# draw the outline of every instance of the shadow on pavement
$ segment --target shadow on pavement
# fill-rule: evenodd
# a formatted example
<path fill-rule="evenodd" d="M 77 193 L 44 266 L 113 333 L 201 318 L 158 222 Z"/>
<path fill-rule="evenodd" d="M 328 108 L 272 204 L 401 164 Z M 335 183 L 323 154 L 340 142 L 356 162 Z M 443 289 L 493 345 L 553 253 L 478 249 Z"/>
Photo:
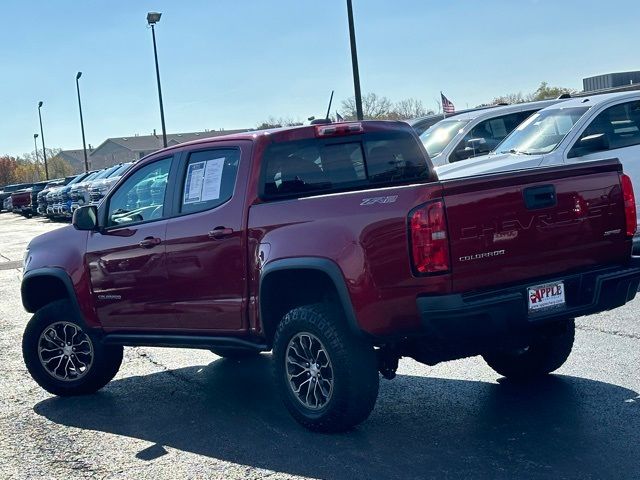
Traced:
<path fill-rule="evenodd" d="M 116 380 L 95 396 L 69 398 L 52 398 L 36 404 L 34 411 L 56 423 L 146 440 L 155 444 L 135 456 L 149 462 L 167 453 L 164 446 L 223 460 L 292 474 L 330 479 L 388 478 L 640 478 L 640 397 L 633 391 L 605 383 L 567 376 L 552 376 L 530 385 L 517 385 L 504 380 L 499 384 L 451 379 L 399 376 L 391 382 L 381 381 L 380 398 L 370 419 L 352 432 L 338 435 L 313 434 L 299 427 L 288 415 L 272 387 L 269 355 L 239 363 L 222 359 L 206 365 Z"/>

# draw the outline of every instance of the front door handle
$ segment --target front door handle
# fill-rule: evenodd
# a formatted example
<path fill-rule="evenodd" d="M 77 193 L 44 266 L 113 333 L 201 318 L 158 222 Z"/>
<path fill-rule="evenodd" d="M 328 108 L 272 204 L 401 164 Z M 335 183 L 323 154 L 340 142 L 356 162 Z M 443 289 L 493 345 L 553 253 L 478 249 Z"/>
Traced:
<path fill-rule="evenodd" d="M 216 227 L 208 233 L 208 237 L 214 239 L 220 239 L 228 236 L 232 234 L 233 234 L 234 230 L 232 228 L 222 227 Z"/>
<path fill-rule="evenodd" d="M 161 243 L 161 239 L 156 237 L 147 237 L 138 243 L 141 248 L 153 248 L 153 247 L 158 245 Z"/>

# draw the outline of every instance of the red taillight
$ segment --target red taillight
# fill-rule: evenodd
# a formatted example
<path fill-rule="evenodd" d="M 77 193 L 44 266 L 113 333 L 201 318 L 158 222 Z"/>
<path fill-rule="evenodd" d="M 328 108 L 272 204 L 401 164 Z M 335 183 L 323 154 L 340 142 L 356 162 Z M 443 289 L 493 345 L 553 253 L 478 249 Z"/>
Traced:
<path fill-rule="evenodd" d="M 363 132 L 363 127 L 361 123 L 342 123 L 338 124 L 321 125 L 315 127 L 315 132 L 316 137 L 340 136 L 344 135 L 357 134 Z"/>
<path fill-rule="evenodd" d="M 438 273 L 449 271 L 449 248 L 444 205 L 443 201 L 436 201 L 420 206 L 409 213 L 409 230 L 411 246 L 411 251 L 414 270 L 419 274 Z"/>
<path fill-rule="evenodd" d="M 622 173 L 621 178 L 622 192 L 624 201 L 626 225 L 626 234 L 631 237 L 634 235 L 637 229 L 636 203 L 632 183 L 630 177 Z"/>

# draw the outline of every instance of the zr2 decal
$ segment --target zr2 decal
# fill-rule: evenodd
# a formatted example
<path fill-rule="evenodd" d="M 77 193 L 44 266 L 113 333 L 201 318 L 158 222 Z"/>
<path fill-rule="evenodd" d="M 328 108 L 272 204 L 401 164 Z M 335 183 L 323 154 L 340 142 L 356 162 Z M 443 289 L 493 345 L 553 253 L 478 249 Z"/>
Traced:
<path fill-rule="evenodd" d="M 372 205 L 377 204 L 385 204 L 394 203 L 398 199 L 398 195 L 394 195 L 392 196 L 380 197 L 366 198 L 361 201 L 360 206 Z"/>

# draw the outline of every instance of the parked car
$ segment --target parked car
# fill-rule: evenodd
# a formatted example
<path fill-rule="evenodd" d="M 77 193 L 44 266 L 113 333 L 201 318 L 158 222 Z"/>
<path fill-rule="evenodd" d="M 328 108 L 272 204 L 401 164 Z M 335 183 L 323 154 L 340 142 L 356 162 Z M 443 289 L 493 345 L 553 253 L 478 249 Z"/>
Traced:
<path fill-rule="evenodd" d="M 430 365 L 479 354 L 501 375 L 522 379 L 552 372 L 565 362 L 574 342 L 575 317 L 618 307 L 633 299 L 640 283 L 640 269 L 631 265 L 631 239 L 637 227 L 633 189 L 619 162 L 614 160 L 475 178 L 440 182 L 413 130 L 405 122 L 350 122 L 229 135 L 185 143 L 156 152 L 137 162 L 97 206 L 91 204 L 75 210 L 72 226 L 51 231 L 32 240 L 26 252 L 21 290 L 24 309 L 35 314 L 25 329 L 22 346 L 26 366 L 33 377 L 46 391 L 63 396 L 93 393 L 109 382 L 120 368 L 124 345 L 206 348 L 221 356 L 240 359 L 273 349 L 274 380 L 288 410 L 306 428 L 323 431 L 343 431 L 366 419 L 376 402 L 380 374 L 392 379 L 402 355 Z M 148 189 L 151 198 L 139 198 Z"/>
<path fill-rule="evenodd" d="M 73 186 L 89 178 L 92 172 L 88 173 L 84 173 L 66 178 L 65 183 L 57 188 L 52 190 L 50 198 L 52 202 L 51 209 L 51 217 L 63 218 L 70 219 L 72 214 L 71 211 L 71 203 L 70 192 Z"/>
<path fill-rule="evenodd" d="M 30 201 L 29 205 L 25 208 L 21 212 L 25 217 L 30 218 L 31 216 L 38 215 L 38 196 L 41 191 L 43 191 L 50 182 L 48 179 L 44 181 L 34 183 L 30 189 Z"/>
<path fill-rule="evenodd" d="M 132 162 L 122 164 L 110 174 L 101 180 L 97 180 L 92 182 L 89 188 L 89 196 L 91 204 L 98 204 L 100 201 L 111 188 L 133 164 Z"/>
<path fill-rule="evenodd" d="M 499 106 L 506 105 L 508 104 L 495 104 L 491 105 L 487 105 L 470 109 L 463 109 L 450 114 L 446 114 L 446 118 L 443 114 L 431 114 L 424 116 L 415 118 L 407 121 L 408 124 L 411 125 L 418 135 L 420 135 L 433 125 L 444 119 L 448 119 L 458 115 L 493 108 Z"/>
<path fill-rule="evenodd" d="M 47 196 L 51 190 L 58 187 L 62 185 L 66 179 L 57 179 L 53 180 L 50 180 L 48 184 L 37 194 L 37 213 L 43 216 L 47 215 Z"/>
<path fill-rule="evenodd" d="M 0 212 L 4 210 L 5 211 L 10 211 L 12 210 L 5 207 L 5 200 L 9 198 L 13 192 L 27 188 L 28 188 L 33 184 L 25 183 L 17 184 L 8 185 L 4 186 L 0 192 Z"/>
<path fill-rule="evenodd" d="M 30 216 L 29 213 L 31 205 L 31 194 L 32 188 L 34 184 L 27 184 L 29 185 L 25 188 L 15 191 L 11 193 L 12 205 L 12 213 L 22 214 L 26 216 Z"/>
<path fill-rule="evenodd" d="M 445 179 L 518 169 L 522 169 L 566 164 L 611 158 L 618 158 L 622 163 L 625 171 L 631 178 L 636 190 L 640 190 L 640 112 L 640 92 L 632 91 L 575 98 L 560 104 L 548 107 L 529 118 L 499 145 L 493 154 L 476 158 L 462 164 L 437 168 L 438 176 Z M 634 238 L 634 251 L 640 252 L 640 235 Z M 635 208 L 640 216 L 640 204 Z"/>
<path fill-rule="evenodd" d="M 71 207 L 71 212 L 75 211 L 78 207 L 90 204 L 90 194 L 89 192 L 93 182 L 106 178 L 121 166 L 121 164 L 106 168 L 101 170 L 94 176 L 76 184 L 70 189 Z"/>
<path fill-rule="evenodd" d="M 532 114 L 548 106 L 564 101 L 564 99 L 542 101 L 503 106 L 473 111 L 442 120 L 425 131 L 420 137 L 431 160 L 436 167 L 457 162 L 488 153 L 492 150 L 514 129 Z"/>
<path fill-rule="evenodd" d="M 12 201 L 11 196 L 9 196 L 5 198 L 3 202 L 3 210 L 9 212 L 13 211 L 12 210 Z"/>

